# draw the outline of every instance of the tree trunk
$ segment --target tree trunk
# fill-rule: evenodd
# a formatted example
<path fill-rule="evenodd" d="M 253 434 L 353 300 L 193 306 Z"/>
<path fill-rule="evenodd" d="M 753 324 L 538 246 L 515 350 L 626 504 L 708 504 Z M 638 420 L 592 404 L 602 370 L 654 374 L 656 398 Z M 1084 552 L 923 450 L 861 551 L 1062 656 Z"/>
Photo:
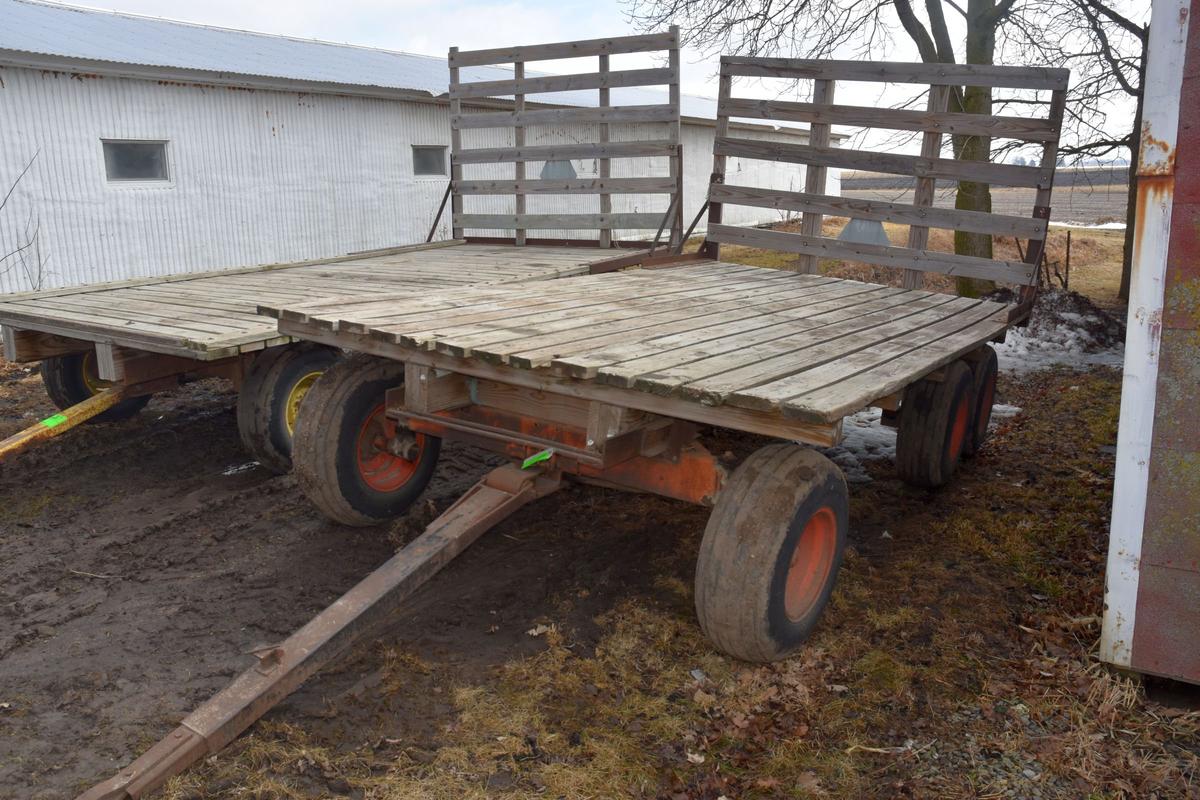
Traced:
<path fill-rule="evenodd" d="M 1145 87 L 1145 73 L 1148 53 L 1144 52 L 1139 67 L 1138 93 L 1132 131 L 1130 135 L 1130 159 L 1128 175 L 1128 185 L 1125 233 L 1123 247 L 1121 276 L 1118 293 L 1118 299 L 1126 304 L 1129 300 L 1137 207 L 1138 187 L 1137 183 L 1141 141 L 1141 133 Z"/>
<path fill-rule="evenodd" d="M 991 65 L 994 61 L 995 41 L 995 0 L 968 0 L 966 18 L 965 61 L 969 64 Z M 955 204 L 956 209 L 991 212 L 991 197 L 989 184 L 975 181 L 959 181 Z M 987 162 L 990 158 L 990 137 L 978 136 L 955 136 L 952 140 L 956 160 Z M 956 231 L 954 239 L 956 254 L 988 258 L 993 258 L 992 240 L 991 235 Z M 968 87 L 963 90 L 963 110 L 969 113 L 992 114 L 992 91 L 990 87 Z M 996 289 L 994 281 L 960 276 L 956 280 L 957 291 L 962 297 L 978 297 Z"/>

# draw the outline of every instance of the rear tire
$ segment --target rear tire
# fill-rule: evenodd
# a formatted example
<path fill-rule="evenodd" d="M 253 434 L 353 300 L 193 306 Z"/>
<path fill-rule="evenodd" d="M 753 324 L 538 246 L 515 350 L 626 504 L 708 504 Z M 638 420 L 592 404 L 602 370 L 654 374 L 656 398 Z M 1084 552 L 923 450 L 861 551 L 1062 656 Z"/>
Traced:
<path fill-rule="evenodd" d="M 830 598 L 845 548 L 848 526 L 848 492 L 840 469 L 820 453 L 792 444 L 774 444 L 756 451 L 732 473 L 718 496 L 704 534 L 696 567 L 695 598 L 697 615 L 703 632 L 717 648 L 736 658 L 754 662 L 774 661 L 789 655 L 809 637 Z"/>
<path fill-rule="evenodd" d="M 358 354 L 337 361 L 316 381 L 306 397 L 295 428 L 292 453 L 294 473 L 302 490 L 320 511 L 331 520 L 350 526 L 371 526 L 399 516 L 415 502 L 433 476 L 440 448 L 441 438 L 417 434 L 411 459 L 393 454 L 388 448 L 399 426 L 384 416 L 386 390 L 403 385 L 404 365 L 397 361 Z"/>
<path fill-rule="evenodd" d="M 944 485 L 953 474 L 971 431 L 974 408 L 974 379 L 970 368 L 962 361 L 956 361 L 945 368 L 942 381 L 920 380 L 906 389 L 900 411 L 900 422 L 897 437 L 896 467 L 901 479 L 912 485 L 925 488 L 937 488 Z"/>
<path fill-rule="evenodd" d="M 41 361 L 40 369 L 45 391 L 57 408 L 64 410 L 88 399 L 109 386 L 109 382 L 100 380 L 97 369 L 95 350 L 51 357 Z M 111 408 L 87 420 L 88 424 L 117 422 L 133 417 L 147 405 L 152 395 L 148 394 L 125 399 Z"/>
<path fill-rule="evenodd" d="M 291 468 L 291 454 L 295 426 L 303 400 L 316 381 L 341 355 L 338 350 L 308 342 L 266 349 L 255 358 L 239 393 L 237 409 L 237 422 L 242 443 L 250 455 L 264 467 L 278 474 L 286 474 Z"/>
<path fill-rule="evenodd" d="M 971 363 L 975 399 L 971 435 L 967 437 L 964 446 L 964 456 L 973 456 L 980 450 L 988 437 L 998 373 L 998 360 L 995 350 L 989 345 L 985 344 L 983 358 Z"/>

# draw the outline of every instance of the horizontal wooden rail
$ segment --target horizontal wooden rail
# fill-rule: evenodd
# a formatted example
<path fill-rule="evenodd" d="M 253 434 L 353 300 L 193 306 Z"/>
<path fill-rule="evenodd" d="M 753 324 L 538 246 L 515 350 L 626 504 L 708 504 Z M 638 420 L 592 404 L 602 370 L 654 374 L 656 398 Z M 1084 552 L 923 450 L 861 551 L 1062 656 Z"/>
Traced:
<path fill-rule="evenodd" d="M 846 81 L 884 82 L 960 86 L 967 85 L 1042 90 L 1063 90 L 1067 88 L 1070 73 L 1067 69 L 1029 67 L 863 61 L 850 61 L 732 56 L 721 56 L 722 74 L 730 76 L 765 77 Z"/>
<path fill-rule="evenodd" d="M 663 218 L 662 214 L 652 213 L 574 214 L 476 214 L 464 213 L 454 215 L 454 226 L 466 229 L 492 229 L 505 230 L 528 229 L 560 229 L 564 230 L 583 229 L 657 229 Z"/>
<path fill-rule="evenodd" d="M 677 180 L 670 177 L 652 177 L 648 178 L 565 179 L 493 180 L 462 181 L 454 184 L 454 190 L 463 195 L 543 194 L 650 194 L 673 193 L 677 190 Z"/>
<path fill-rule="evenodd" d="M 661 85 L 677 83 L 679 74 L 671 68 L 650 68 L 646 69 L 544 76 L 513 80 L 482 81 L 467 83 L 451 83 L 449 87 L 449 99 L 472 99 L 606 88 Z"/>
<path fill-rule="evenodd" d="M 707 238 L 712 241 L 816 256 L 820 258 L 841 259 L 915 270 L 940 272 L 948 275 L 997 280 L 1011 283 L 1030 284 L 1035 276 L 1034 266 L 1023 262 L 1013 262 L 908 248 L 850 243 L 828 238 L 776 231 L 737 227 L 721 224 L 709 224 Z"/>
<path fill-rule="evenodd" d="M 452 164 L 471 164 L 527 161 L 548 161 L 578 159 L 634 157 L 667 156 L 675 154 L 679 145 L 669 140 L 649 140 L 645 141 L 543 145 L 518 148 L 477 148 L 462 150 L 452 155 Z"/>
<path fill-rule="evenodd" d="M 677 36 L 674 32 L 583 40 L 557 43 L 451 52 L 449 56 L 450 67 L 462 67 L 571 58 L 644 52 L 669 49 L 678 45 Z"/>
<path fill-rule="evenodd" d="M 710 202 L 778 209 L 913 225 L 1026 238 L 1044 238 L 1048 225 L 1044 220 L 993 213 L 910 205 L 871 200 L 723 184 L 712 184 L 709 193 Z"/>
<path fill-rule="evenodd" d="M 817 166 L 890 173 L 919 177 L 974 181 L 1018 187 L 1048 187 L 1052 181 L 1054 171 L 1050 168 L 1011 165 L 863 151 L 721 137 L 716 140 L 714 150 L 717 155 L 795 163 Z"/>
<path fill-rule="evenodd" d="M 731 98 L 724 107 L 730 117 L 847 125 L 895 130 L 939 133 L 953 135 L 973 135 L 1041 142 L 1056 142 L 1059 136 L 1058 127 L 1048 119 L 987 115 L 956 112 L 934 112 L 919 110 L 895 109 L 742 98 Z"/>
<path fill-rule="evenodd" d="M 641 123 L 672 122 L 678 118 L 679 111 L 671 104 L 652 104 L 646 105 L 575 108 L 543 109 L 520 112 L 486 112 L 457 115 L 451 119 L 452 128 L 461 130 L 504 127 L 545 125 L 612 123 Z"/>

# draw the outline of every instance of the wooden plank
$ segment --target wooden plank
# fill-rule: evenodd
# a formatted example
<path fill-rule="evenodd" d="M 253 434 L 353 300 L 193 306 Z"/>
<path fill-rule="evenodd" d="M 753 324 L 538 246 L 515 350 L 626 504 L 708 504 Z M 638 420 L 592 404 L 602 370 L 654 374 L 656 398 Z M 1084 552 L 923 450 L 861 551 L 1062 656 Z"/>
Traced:
<path fill-rule="evenodd" d="M 612 211 L 612 201 L 610 192 L 601 192 L 600 197 L 600 215 L 610 215 Z M 611 178 L 611 160 L 607 158 L 600 158 L 599 163 L 599 176 L 602 181 L 606 181 Z M 601 110 L 610 106 L 610 88 L 605 84 L 598 91 L 598 104 Z M 599 242 L 601 247 L 608 248 L 612 243 L 612 227 L 602 227 L 599 231 Z M 599 142 L 606 145 L 610 140 L 610 125 L 606 122 L 599 124 Z M 610 72 L 610 56 L 606 53 L 599 56 L 599 74 L 606 75 Z M 673 104 L 674 108 L 678 109 L 678 104 Z"/>
<path fill-rule="evenodd" d="M 715 184 L 710 187 L 709 199 L 723 203 L 796 211 L 812 211 L 831 216 L 838 216 L 1010 236 L 1033 237 L 1044 236 L 1047 229 L 1047 221 L 1003 214 L 918 206 L 870 200 L 725 184 Z"/>
<path fill-rule="evenodd" d="M 1023 166 L 978 162 L 964 162 L 953 159 L 904 155 L 776 142 L 758 141 L 721 136 L 715 141 L 714 152 L 727 156 L 906 175 L 922 178 L 941 178 L 955 180 L 970 180 L 1016 187 L 1040 187 L 1052 181 L 1053 171 L 1039 166 Z"/>
<path fill-rule="evenodd" d="M 544 76 L 521 79 L 450 83 L 448 96 L 452 99 L 472 99 L 504 97 L 519 94 L 525 95 L 606 88 L 664 85 L 678 82 L 678 71 L 667 68 L 640 69 L 612 71 L 607 73 L 582 73 Z"/>
<path fill-rule="evenodd" d="M 730 124 L 728 115 L 721 113 L 721 108 L 727 103 L 732 91 L 732 79 L 723 69 L 719 80 L 718 103 L 718 112 L 715 130 L 715 141 L 727 138 Z M 724 182 L 726 177 L 727 158 L 714 147 L 713 156 L 713 169 L 709 187 Z M 716 259 L 720 258 L 720 244 L 707 235 L 699 251 L 706 257 Z M 721 223 L 723 216 L 722 203 L 710 201 L 708 205 L 708 224 L 710 228 Z"/>
<path fill-rule="evenodd" d="M 196 359 L 150 352 L 106 342 L 95 344 L 97 373 L 101 380 L 126 384 L 135 384 L 192 371 L 198 367 Z"/>
<path fill-rule="evenodd" d="M 525 194 L 517 188 L 514 192 L 514 207 L 515 215 L 519 218 L 526 214 L 527 206 Z M 525 129 L 522 124 L 516 124 L 513 129 L 513 143 L 518 150 L 526 146 Z M 517 160 L 514 164 L 514 183 L 519 187 L 526 177 L 526 162 Z M 526 230 L 523 225 L 514 229 L 514 245 L 523 247 L 526 243 Z M 524 62 L 516 62 L 514 66 L 514 78 L 518 83 L 522 82 L 525 76 L 525 67 Z M 514 111 L 519 114 L 525 111 L 525 94 L 517 94 L 514 98 Z M 458 222 L 464 228 L 470 226 Z M 453 192 L 454 183 L 450 185 Z"/>
<path fill-rule="evenodd" d="M 757 332 L 755 336 L 743 337 L 746 344 L 730 349 L 730 336 L 715 341 L 715 347 L 684 348 L 674 354 L 680 358 L 671 366 L 644 372 L 644 364 L 632 362 L 601 370 L 598 378 L 604 383 L 630 387 L 659 394 L 682 393 L 685 385 L 740 369 L 733 384 L 736 388 L 751 380 L 750 375 L 788 374 L 804 366 L 802 351 L 848 335 L 875 329 L 955 301 L 951 296 L 920 293 L 903 293 L 879 301 L 808 318 L 805 325 L 782 325 L 773 330 Z M 716 382 L 711 393 L 716 403 L 729 389 L 727 383 Z M 701 389 L 697 389 L 690 395 L 699 398 Z"/>
<path fill-rule="evenodd" d="M 936 188 L 936 180 L 931 177 L 917 177 L 913 205 L 924 208 L 932 207 Z M 927 107 L 929 112 L 944 112 L 948 107 L 950 96 L 950 86 L 930 86 Z M 935 158 L 940 156 L 942 141 L 942 132 L 934 130 L 923 133 L 921 153 L 922 158 Z M 929 228 L 924 225 L 912 225 L 909 231 L 907 245 L 908 249 L 925 250 L 928 244 Z M 923 285 L 923 274 L 920 270 L 908 269 L 904 271 L 903 284 L 905 288 L 918 288 Z"/>
<path fill-rule="evenodd" d="M 678 387 L 683 395 L 708 403 L 722 403 L 735 394 L 745 394 L 754 387 L 793 376 L 814 373 L 823 367 L 838 369 L 858 352 L 887 341 L 917 335 L 923 330 L 979 306 L 980 302 L 967 298 L 953 298 L 943 295 L 933 295 L 874 316 L 870 326 L 864 326 L 862 320 L 843 324 L 845 329 L 856 325 L 859 329 L 848 334 L 830 337 L 832 326 L 805 333 L 788 343 L 804 343 L 801 347 L 722 372 L 712 372 L 713 364 L 703 366 L 704 375 Z M 994 306 L 987 313 L 995 313 Z"/>
<path fill-rule="evenodd" d="M 468 113 L 453 117 L 450 125 L 458 130 L 542 125 L 553 126 L 580 124 L 635 123 L 656 123 L 671 122 L 679 117 L 678 107 L 668 104 L 622 105 L 621 106 L 542 109 L 533 110 Z"/>
<path fill-rule="evenodd" d="M 460 359 L 434 352 L 412 349 L 353 334 L 311 330 L 301 323 L 285 321 L 280 322 L 281 333 L 288 335 L 403 361 L 426 365 L 463 374 L 553 393 L 579 397 L 706 425 L 714 425 L 794 441 L 830 446 L 840 441 L 840 422 L 813 424 L 731 406 L 711 408 L 694 402 L 656 396 L 636 391 L 600 385 L 594 382 L 560 378 L 548 374 L 493 365 L 468 359 Z"/>
<path fill-rule="evenodd" d="M 671 177 L 649 177 L 642 178 L 554 179 L 504 180 L 487 180 L 465 181 L 453 188 L 462 195 L 500 195 L 517 193 L 530 194 L 662 194 L 675 192 L 677 182 Z"/>
<path fill-rule="evenodd" d="M 460 129 L 452 127 L 450 152 L 451 158 L 451 186 L 463 180 L 462 162 L 460 158 L 462 150 L 462 135 Z M 460 76 L 460 66 L 454 62 L 459 51 L 458 47 L 449 47 L 449 80 L 450 84 L 458 83 Z M 464 212 L 463 195 L 451 191 L 451 211 L 452 217 Z M 461 116 L 462 110 L 461 100 L 452 96 L 449 101 L 449 110 L 451 118 Z M 452 239 L 462 239 L 463 230 L 452 223 Z"/>
<path fill-rule="evenodd" d="M 644 141 L 613 142 L 607 144 L 593 143 L 540 145 L 521 148 L 474 148 L 453 153 L 451 162 L 458 165 L 507 162 L 512 161 L 550 161 L 580 159 L 667 156 L 674 152 L 675 143 L 668 140 L 648 140 Z M 462 178 L 460 173 L 454 180 L 460 182 Z"/>
<path fill-rule="evenodd" d="M 840 382 L 829 385 L 815 391 L 783 401 L 782 409 L 784 417 L 811 420 L 840 418 L 864 407 L 874 398 L 892 393 L 918 380 L 925 375 L 953 361 L 1003 332 L 1007 326 L 1005 312 L 999 312 L 991 317 L 937 340 L 928 346 L 918 347 L 899 357 L 887 357 L 882 366 L 862 372 Z"/>
<path fill-rule="evenodd" d="M 658 337 L 626 347 L 609 348 L 586 354 L 582 360 L 585 366 L 597 367 L 594 374 L 598 381 L 633 388 L 640 376 L 653 375 L 704 359 L 727 355 L 735 359 L 741 351 L 806 331 L 856 319 L 905 304 L 907 296 L 901 289 L 863 284 L 867 291 L 855 294 L 846 294 L 778 314 L 776 319 L 769 319 L 762 325 L 723 320 L 715 322 L 705 330 Z M 561 363 L 581 361 L 563 358 Z"/>
<path fill-rule="evenodd" d="M 1027 89 L 1062 90 L 1067 89 L 1070 72 L 1066 69 L 1031 67 L 866 61 L 757 57 L 725 55 L 721 57 L 721 74 L 751 77 L 776 77 L 792 79 L 816 79 L 925 84 L 955 86 L 970 85 Z"/>
<path fill-rule="evenodd" d="M 918 132 L 933 132 L 948 135 L 976 135 L 1036 142 L 1058 142 L 1059 130 L 1049 119 L 977 114 L 943 111 L 927 111 L 744 98 L 732 98 L 723 105 L 723 111 L 731 117 L 832 124 Z"/>
<path fill-rule="evenodd" d="M 677 46 L 677 37 L 668 32 L 630 36 L 613 37 L 532 45 L 460 51 L 456 47 L 451 51 L 449 64 L 453 67 L 476 66 L 518 62 L 564 59 L 592 56 L 645 52 L 668 49 Z"/>
<path fill-rule="evenodd" d="M 805 191 L 810 194 L 824 195 L 827 179 L 827 167 L 815 164 L 807 164 L 805 170 Z M 811 125 L 808 144 L 815 148 L 828 149 L 831 137 L 831 127 L 829 123 L 818 122 Z M 807 236 L 821 236 L 823 214 L 815 210 L 803 211 L 800 229 L 801 234 Z M 814 82 L 813 103 L 828 104 L 833 101 L 836 85 L 833 80 L 819 79 Z M 814 275 L 819 272 L 817 256 L 810 254 L 801 254 L 797 262 L 798 271 Z"/>
<path fill-rule="evenodd" d="M 4 349 L 4 358 L 10 362 L 21 363 L 39 361 L 47 358 L 91 350 L 94 344 L 90 341 L 65 337 L 38 331 L 16 328 L 4 324 L 0 329 L 0 335 L 3 339 Z"/>
<path fill-rule="evenodd" d="M 464 229 L 562 229 L 566 230 L 575 229 L 615 228 L 632 229 L 656 229 L 661 220 L 661 215 L 639 213 L 591 214 L 580 213 L 576 214 L 454 214 L 455 225 Z"/>
<path fill-rule="evenodd" d="M 805 237 L 798 234 L 774 231 L 741 228 L 723 225 L 710 225 L 707 235 L 710 239 L 724 243 L 777 250 L 787 252 L 809 253 L 823 258 L 842 259 L 909 269 L 916 269 L 1021 284 L 1031 283 L 1035 277 L 1034 268 L 1028 264 L 931 251 L 844 242 L 824 237 Z"/>

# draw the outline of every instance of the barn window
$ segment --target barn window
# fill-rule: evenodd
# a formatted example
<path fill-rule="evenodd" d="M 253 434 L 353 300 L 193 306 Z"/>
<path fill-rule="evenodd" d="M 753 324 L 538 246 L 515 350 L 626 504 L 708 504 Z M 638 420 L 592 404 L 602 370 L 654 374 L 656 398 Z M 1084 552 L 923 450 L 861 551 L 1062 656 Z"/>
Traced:
<path fill-rule="evenodd" d="M 412 149 L 414 174 L 418 176 L 443 176 L 447 175 L 446 164 L 446 146 L 417 146 L 413 145 Z"/>
<path fill-rule="evenodd" d="M 103 147 L 106 174 L 108 181 L 169 181 L 169 175 L 165 141 L 114 141 L 104 140 Z"/>

